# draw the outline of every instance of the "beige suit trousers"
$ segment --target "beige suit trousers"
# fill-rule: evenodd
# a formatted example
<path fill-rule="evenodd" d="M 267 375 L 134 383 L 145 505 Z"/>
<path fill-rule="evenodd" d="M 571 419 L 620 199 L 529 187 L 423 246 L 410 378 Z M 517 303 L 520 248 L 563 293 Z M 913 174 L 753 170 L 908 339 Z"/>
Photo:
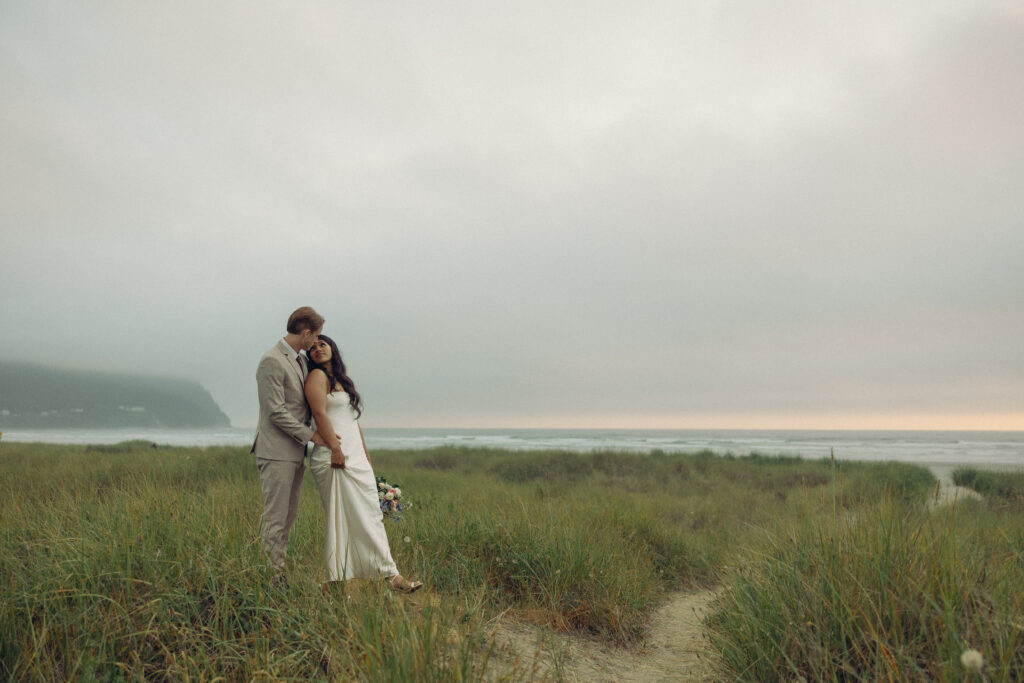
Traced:
<path fill-rule="evenodd" d="M 278 571 L 284 568 L 287 552 L 290 530 L 297 516 L 301 490 L 305 469 L 305 462 L 262 460 L 258 460 L 258 465 L 264 508 L 261 520 L 261 538 L 265 555 L 271 568 Z"/>

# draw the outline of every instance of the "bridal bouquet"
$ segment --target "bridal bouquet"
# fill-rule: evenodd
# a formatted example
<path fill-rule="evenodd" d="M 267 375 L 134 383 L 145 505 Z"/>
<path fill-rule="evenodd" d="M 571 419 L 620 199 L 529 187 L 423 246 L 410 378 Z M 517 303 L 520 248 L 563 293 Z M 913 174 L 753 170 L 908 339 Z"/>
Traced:
<path fill-rule="evenodd" d="M 389 517 L 397 521 L 401 519 L 400 513 L 404 510 L 402 496 L 402 489 L 396 484 L 388 484 L 386 477 L 377 477 L 378 496 L 381 510 L 385 517 Z"/>

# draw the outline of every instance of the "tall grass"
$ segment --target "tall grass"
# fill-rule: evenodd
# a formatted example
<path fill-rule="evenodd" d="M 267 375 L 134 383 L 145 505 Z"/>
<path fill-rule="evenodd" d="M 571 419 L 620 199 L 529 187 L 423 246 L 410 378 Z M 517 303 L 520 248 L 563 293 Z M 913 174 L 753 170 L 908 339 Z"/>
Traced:
<path fill-rule="evenodd" d="M 0 655 L 3 676 L 16 680 L 200 679 L 218 675 L 233 680 L 330 678 L 368 680 L 479 680 L 487 663 L 479 598 L 471 593 L 434 605 L 429 601 L 421 608 L 376 585 L 354 595 L 325 600 L 319 588 L 319 527 L 314 492 L 307 490 L 291 551 L 302 559 L 290 571 L 290 586 L 283 591 L 271 585 L 258 550 L 259 489 L 252 462 L 239 449 L 161 450 L 155 458 L 147 450 L 124 454 L 95 454 L 82 449 L 5 446 L 0 486 L 11 495 L 1 511 L 0 572 L 5 578 L 0 594 Z M 513 680 L 520 674 L 512 667 L 503 675 Z"/>
<path fill-rule="evenodd" d="M 497 608 L 512 608 L 522 617 L 566 630 L 582 630 L 621 644 L 642 639 L 650 612 L 670 589 L 715 585 L 721 569 L 751 537 L 754 529 L 794 515 L 793 499 L 829 483 L 832 463 L 755 455 L 723 458 L 707 453 L 683 456 L 545 452 L 527 454 L 488 450 L 447 448 L 416 456 L 413 471 L 401 471 L 403 481 L 416 480 L 428 490 L 445 492 L 422 500 L 409 524 L 426 582 L 448 592 L 481 586 L 488 603 Z M 839 495 L 842 506 L 880 497 L 885 490 L 912 491 L 920 499 L 935 481 L 926 470 L 907 466 L 854 464 Z M 408 454 L 379 453 L 380 463 L 408 462 Z"/>
<path fill-rule="evenodd" d="M 729 677 L 754 681 L 802 680 L 841 681 L 961 680 L 966 674 L 960 661 L 961 652 L 976 648 L 986 656 L 985 680 L 1016 681 L 1024 679 L 1024 527 L 1020 509 L 994 511 L 977 504 L 951 506 L 930 514 L 920 505 L 889 496 L 859 509 L 855 515 L 834 516 L 819 503 L 806 505 L 804 517 L 766 531 L 746 554 L 747 560 L 726 573 L 725 586 L 711 622 L 714 642 Z"/>
<path fill-rule="evenodd" d="M 373 585 L 321 594 L 322 511 L 310 476 L 290 544 L 287 588 L 274 587 L 265 572 L 257 538 L 261 504 L 257 471 L 244 448 L 155 448 L 142 442 L 107 449 L 10 444 L 0 445 L 0 487 L 8 497 L 0 513 L 0 674 L 10 679 L 90 680 L 199 678 L 470 681 L 530 679 L 534 674 L 529 661 L 492 659 L 486 625 L 499 614 L 600 637 L 611 643 L 636 643 L 644 637 L 648 615 L 672 589 L 719 584 L 724 567 L 736 565 L 765 529 L 800 523 L 809 502 L 826 500 L 835 511 L 855 511 L 887 490 L 897 495 L 922 497 L 933 481 L 926 472 L 904 466 L 844 465 L 841 485 L 834 462 L 755 456 L 520 453 L 480 449 L 442 448 L 424 452 L 381 451 L 372 455 L 376 472 L 401 481 L 412 507 L 399 523 L 386 524 L 398 568 L 429 586 L 411 599 Z"/>

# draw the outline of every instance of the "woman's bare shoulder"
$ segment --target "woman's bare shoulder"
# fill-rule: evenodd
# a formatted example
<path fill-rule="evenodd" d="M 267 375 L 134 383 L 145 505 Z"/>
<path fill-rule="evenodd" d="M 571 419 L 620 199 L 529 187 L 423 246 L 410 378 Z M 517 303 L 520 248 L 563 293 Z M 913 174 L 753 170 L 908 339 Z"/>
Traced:
<path fill-rule="evenodd" d="M 321 368 L 312 368 L 306 378 L 306 384 L 316 386 L 321 385 L 326 387 L 327 383 L 327 375 Z"/>

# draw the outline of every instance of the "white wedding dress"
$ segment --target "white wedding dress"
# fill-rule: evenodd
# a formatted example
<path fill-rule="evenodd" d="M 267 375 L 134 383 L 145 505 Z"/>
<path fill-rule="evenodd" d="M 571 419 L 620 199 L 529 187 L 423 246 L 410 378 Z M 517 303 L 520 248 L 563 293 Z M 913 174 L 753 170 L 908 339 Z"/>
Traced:
<path fill-rule="evenodd" d="M 345 456 L 345 469 L 331 468 L 331 450 L 317 446 L 311 455 L 310 464 L 321 498 L 325 513 L 325 532 L 324 555 L 329 581 L 336 581 L 354 578 L 382 578 L 395 576 L 399 573 L 392 558 L 380 508 L 375 476 L 366 453 L 354 409 L 349 405 L 349 394 L 340 391 L 327 395 L 327 412 L 335 432 L 339 435 L 342 451 Z"/>

